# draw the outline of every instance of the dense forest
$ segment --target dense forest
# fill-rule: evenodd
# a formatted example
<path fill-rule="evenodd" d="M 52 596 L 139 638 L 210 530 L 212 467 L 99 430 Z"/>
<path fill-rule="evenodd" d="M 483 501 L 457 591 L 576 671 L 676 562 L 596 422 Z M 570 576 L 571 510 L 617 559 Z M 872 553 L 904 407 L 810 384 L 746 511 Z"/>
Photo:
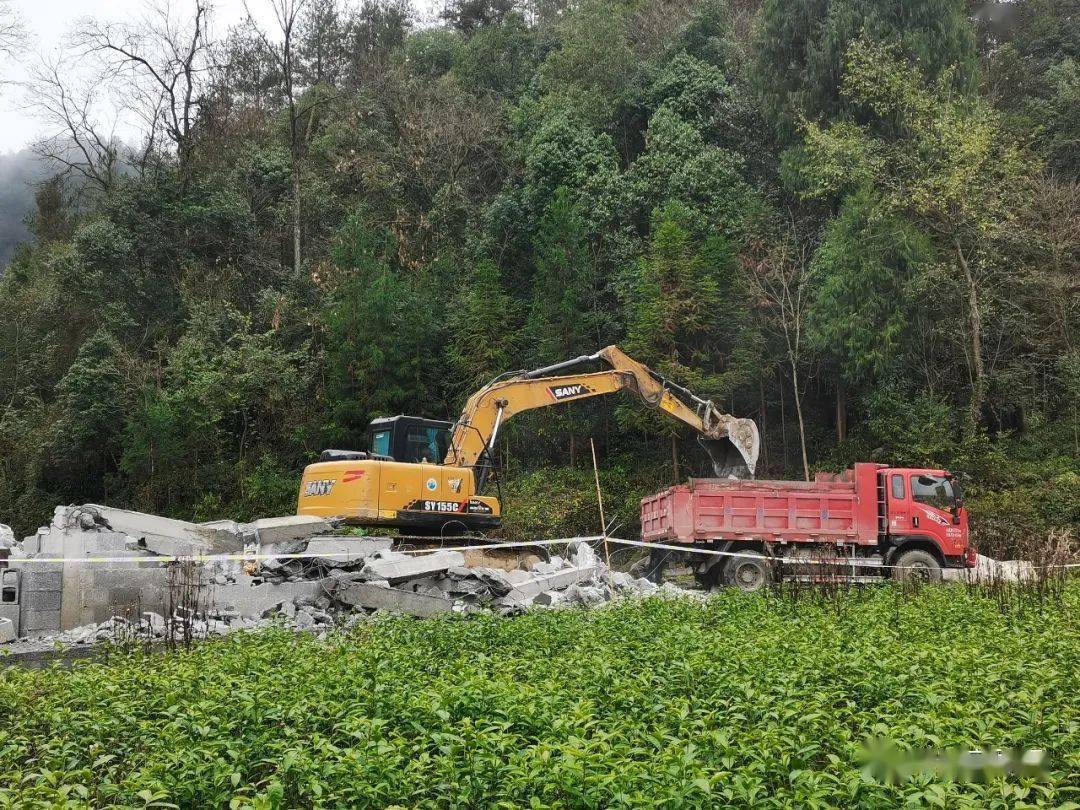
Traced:
<path fill-rule="evenodd" d="M 29 232 L 0 277 L 0 519 L 26 532 L 48 518 L 55 503 L 100 501 L 195 519 L 290 513 L 301 468 L 327 446 L 360 446 L 369 418 L 403 412 L 452 419 L 469 392 L 499 372 L 554 363 L 613 343 L 733 414 L 755 418 L 764 434 L 759 476 L 801 477 L 861 460 L 946 467 L 964 473 L 978 541 L 990 551 L 1080 524 L 1080 10 L 1078 0 L 1027 0 L 987 9 L 943 0 L 454 0 L 433 24 L 421 24 L 405 1 L 273 0 L 277 27 L 238 26 L 215 37 L 206 0 L 195 0 L 124 27 L 83 20 L 71 34 L 71 59 L 41 64 L 33 97 L 57 135 L 34 146 L 54 170 L 37 188 Z M 627 398 L 519 416 L 498 442 L 511 535 L 596 529 L 589 438 L 595 440 L 615 521 L 632 533 L 636 497 L 706 467 L 692 438 Z M 90 101 L 106 85 L 146 122 L 146 140 L 131 146 L 97 129 Z M 94 82 L 68 71 L 73 62 L 100 67 Z"/>

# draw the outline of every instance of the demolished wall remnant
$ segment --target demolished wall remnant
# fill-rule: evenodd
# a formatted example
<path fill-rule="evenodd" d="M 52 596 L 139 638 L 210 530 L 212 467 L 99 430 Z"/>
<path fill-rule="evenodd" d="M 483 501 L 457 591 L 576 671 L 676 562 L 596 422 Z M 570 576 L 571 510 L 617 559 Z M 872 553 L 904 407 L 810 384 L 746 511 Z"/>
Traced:
<path fill-rule="evenodd" d="M 297 629 L 321 633 L 338 626 L 348 626 L 372 613 L 389 612 L 423 617 L 482 611 L 514 614 L 530 607 L 597 604 L 619 595 L 655 591 L 653 584 L 625 575 L 612 578 L 588 543 L 567 541 L 567 554 L 553 557 L 538 547 L 514 557 L 493 549 L 393 549 L 393 539 L 332 534 L 333 522 L 305 516 L 289 516 L 244 523 L 225 521 L 198 524 L 97 505 L 58 507 L 50 524 L 9 549 L 10 570 L 0 573 L 0 584 L 14 580 L 17 603 L 5 613 L 0 603 L 0 619 L 9 619 L 2 633 L 72 646 L 128 638 L 175 640 L 179 624 L 186 640 L 283 622 Z"/>

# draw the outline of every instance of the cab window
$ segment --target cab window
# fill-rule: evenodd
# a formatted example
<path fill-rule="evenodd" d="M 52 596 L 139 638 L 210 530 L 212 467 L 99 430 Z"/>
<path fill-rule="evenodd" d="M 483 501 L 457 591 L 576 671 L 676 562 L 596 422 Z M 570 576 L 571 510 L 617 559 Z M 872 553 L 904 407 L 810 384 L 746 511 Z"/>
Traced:
<path fill-rule="evenodd" d="M 905 488 L 903 475 L 891 475 L 891 487 L 892 497 L 895 499 L 905 499 Z"/>
<path fill-rule="evenodd" d="M 941 510 L 947 510 L 953 505 L 954 497 L 953 489 L 950 481 L 942 477 L 923 475 L 912 475 L 911 480 L 912 496 L 914 500 Z"/>
<path fill-rule="evenodd" d="M 447 432 L 446 428 L 413 426 L 408 428 L 406 435 L 405 462 L 416 462 L 441 463 L 445 455 L 447 442 Z"/>
<path fill-rule="evenodd" d="M 377 455 L 387 456 L 391 455 L 390 448 L 390 430 L 380 430 L 373 432 L 371 442 L 371 453 Z"/>

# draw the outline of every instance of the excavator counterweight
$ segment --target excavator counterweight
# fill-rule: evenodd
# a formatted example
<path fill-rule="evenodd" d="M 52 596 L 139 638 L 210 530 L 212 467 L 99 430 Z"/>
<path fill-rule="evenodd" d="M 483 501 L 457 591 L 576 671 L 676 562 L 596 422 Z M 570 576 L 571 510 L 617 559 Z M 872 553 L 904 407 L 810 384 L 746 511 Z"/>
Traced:
<path fill-rule="evenodd" d="M 325 451 L 320 462 L 307 466 L 301 483 L 297 513 L 342 518 L 360 525 L 390 526 L 409 531 L 449 533 L 490 529 L 500 524 L 501 507 L 497 498 L 482 493 L 494 467 L 493 448 L 502 424 L 519 412 L 625 391 L 633 392 L 647 404 L 692 427 L 710 458 L 717 477 L 753 477 L 759 450 L 759 434 L 754 421 L 722 413 L 711 403 L 630 358 L 613 345 L 595 353 L 531 371 L 512 372 L 500 376 L 470 396 L 455 423 L 401 416 L 371 422 L 369 451 Z M 606 366 L 602 370 L 578 372 L 582 366 Z"/>

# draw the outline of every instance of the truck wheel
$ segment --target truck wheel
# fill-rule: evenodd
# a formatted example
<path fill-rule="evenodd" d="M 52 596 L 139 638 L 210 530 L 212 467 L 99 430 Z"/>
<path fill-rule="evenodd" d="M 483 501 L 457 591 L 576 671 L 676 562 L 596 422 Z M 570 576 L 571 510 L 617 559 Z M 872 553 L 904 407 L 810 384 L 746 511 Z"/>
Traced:
<path fill-rule="evenodd" d="M 658 585 L 662 583 L 665 569 L 672 552 L 665 549 L 652 549 L 649 554 L 645 577 L 653 583 Z"/>
<path fill-rule="evenodd" d="M 723 574 L 723 581 L 727 586 L 737 588 L 744 592 L 753 592 L 763 589 L 773 581 L 772 570 L 766 558 L 757 554 L 746 556 L 732 557 L 725 567 Z"/>
<path fill-rule="evenodd" d="M 942 578 L 942 567 L 939 561 L 930 553 L 926 551 L 915 549 L 903 553 L 897 558 L 895 563 L 898 567 L 893 571 L 893 575 L 896 580 L 903 582 L 915 581 L 930 582 L 940 582 Z"/>

